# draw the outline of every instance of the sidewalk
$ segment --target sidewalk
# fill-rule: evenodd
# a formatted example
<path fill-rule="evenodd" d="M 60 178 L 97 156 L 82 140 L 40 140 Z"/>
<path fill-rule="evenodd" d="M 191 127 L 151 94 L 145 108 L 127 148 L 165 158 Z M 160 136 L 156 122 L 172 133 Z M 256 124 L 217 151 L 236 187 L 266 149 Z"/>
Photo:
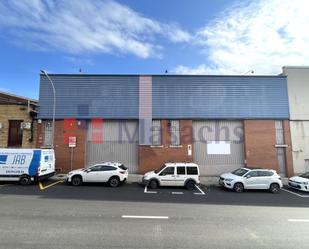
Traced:
<path fill-rule="evenodd" d="M 202 185 L 209 186 L 214 185 L 218 185 L 218 183 L 219 177 L 215 176 L 200 176 L 200 180 Z M 141 183 L 143 175 L 135 174 L 129 174 L 127 181 L 127 183 Z M 54 176 L 50 179 L 57 181 L 58 180 L 64 180 L 66 176 L 66 174 L 58 174 Z M 282 178 L 282 181 L 284 185 L 286 185 L 288 181 L 288 178 Z"/>

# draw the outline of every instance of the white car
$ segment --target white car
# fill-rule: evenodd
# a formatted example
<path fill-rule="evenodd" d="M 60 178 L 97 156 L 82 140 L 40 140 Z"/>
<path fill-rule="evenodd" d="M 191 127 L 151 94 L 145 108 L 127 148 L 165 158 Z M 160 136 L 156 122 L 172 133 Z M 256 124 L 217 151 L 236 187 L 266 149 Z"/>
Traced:
<path fill-rule="evenodd" d="M 78 186 L 83 184 L 82 183 L 90 182 L 107 183 L 112 187 L 118 187 L 121 182 L 125 182 L 128 177 L 128 170 L 123 164 L 116 162 L 105 162 L 100 164 L 96 164 L 90 167 L 76 170 L 72 171 L 67 174 L 67 181 L 74 186 Z"/>
<path fill-rule="evenodd" d="M 308 172 L 298 176 L 294 176 L 290 178 L 289 177 L 288 185 L 289 187 L 303 191 L 305 191 L 309 192 L 309 172 Z"/>
<path fill-rule="evenodd" d="M 165 163 L 159 170 L 147 172 L 143 177 L 143 184 L 153 189 L 159 186 L 183 186 L 189 189 L 194 189 L 196 184 L 200 184 L 199 173 L 199 168 L 197 164 L 191 163 Z"/>
<path fill-rule="evenodd" d="M 232 189 L 237 192 L 242 192 L 246 189 L 262 189 L 269 190 L 273 193 L 278 193 L 283 186 L 280 176 L 276 172 L 275 170 L 263 169 L 240 168 L 230 173 L 226 173 L 221 175 L 219 180 L 219 184 L 225 188 Z"/>

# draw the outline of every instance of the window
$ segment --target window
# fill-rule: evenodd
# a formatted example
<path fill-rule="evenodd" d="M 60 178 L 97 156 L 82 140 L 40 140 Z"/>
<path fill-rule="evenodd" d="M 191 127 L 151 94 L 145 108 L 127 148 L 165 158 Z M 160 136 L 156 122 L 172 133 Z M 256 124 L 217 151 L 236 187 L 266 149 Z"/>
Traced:
<path fill-rule="evenodd" d="M 251 177 L 258 177 L 259 176 L 258 171 L 253 171 L 249 172 L 246 176 L 246 177 L 250 176 Z"/>
<path fill-rule="evenodd" d="M 180 124 L 179 120 L 171 120 L 171 128 L 170 126 L 171 132 L 171 145 L 176 146 L 180 145 Z"/>
<path fill-rule="evenodd" d="M 240 169 L 236 169 L 236 170 L 231 173 L 238 176 L 242 176 L 248 172 L 248 170 L 243 168 L 238 168 Z"/>
<path fill-rule="evenodd" d="M 187 175 L 198 175 L 198 171 L 197 167 L 187 167 Z"/>
<path fill-rule="evenodd" d="M 273 175 L 273 172 L 269 171 L 258 171 L 258 175 L 262 177 L 271 176 Z"/>
<path fill-rule="evenodd" d="M 305 173 L 299 176 L 301 177 L 309 179 L 309 172 L 308 172 L 306 173 Z"/>
<path fill-rule="evenodd" d="M 180 166 L 182 167 L 177 167 L 177 175 L 185 175 L 186 174 L 185 169 L 185 167 L 184 167 Z"/>
<path fill-rule="evenodd" d="M 161 121 L 159 120 L 152 120 L 152 145 L 155 146 L 160 146 L 162 143 L 161 126 Z"/>
<path fill-rule="evenodd" d="M 101 171 L 102 166 L 101 165 L 98 165 L 94 166 L 88 169 L 91 171 Z"/>
<path fill-rule="evenodd" d="M 44 146 L 51 146 L 52 144 L 52 123 L 48 121 L 45 122 L 44 133 Z"/>
<path fill-rule="evenodd" d="M 104 166 L 106 165 L 102 166 L 102 169 L 100 170 L 105 171 L 111 171 L 116 170 L 116 168 L 112 166 Z"/>
<path fill-rule="evenodd" d="M 120 165 L 119 168 L 123 170 L 127 170 L 128 168 L 123 165 Z"/>
<path fill-rule="evenodd" d="M 164 169 L 160 174 L 161 176 L 168 175 L 174 175 L 174 173 L 175 167 L 168 167 Z"/>

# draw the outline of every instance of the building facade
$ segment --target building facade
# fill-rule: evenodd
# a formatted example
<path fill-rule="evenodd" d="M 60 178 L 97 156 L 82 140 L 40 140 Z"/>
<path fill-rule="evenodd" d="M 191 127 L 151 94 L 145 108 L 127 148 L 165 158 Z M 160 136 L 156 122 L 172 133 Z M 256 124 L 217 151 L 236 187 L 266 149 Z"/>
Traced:
<path fill-rule="evenodd" d="M 35 100 L 10 94 L 8 93 L 0 92 L 0 148 L 34 148 L 36 145 L 36 129 L 37 101 Z"/>
<path fill-rule="evenodd" d="M 309 67 L 283 67 L 283 75 L 287 76 L 288 88 L 289 101 L 290 117 L 290 125 L 292 145 L 292 149 L 293 161 L 294 169 L 296 174 L 304 173 L 309 171 L 309 97 Z"/>
<path fill-rule="evenodd" d="M 286 76 L 199 76 L 177 75 L 112 75 L 54 74 L 50 76 L 56 88 L 56 112 L 55 147 L 57 166 L 60 173 L 104 161 L 120 161 L 129 167 L 131 173 L 141 173 L 158 168 L 166 161 L 181 161 L 194 162 L 200 165 L 202 175 L 215 175 L 244 166 L 250 166 L 276 169 L 281 175 L 293 175 L 289 120 L 289 111 Z M 50 81 L 42 74 L 40 78 L 39 119 L 37 145 L 41 147 L 50 145 L 53 107 L 53 98 Z M 76 137 L 76 147 L 70 147 L 71 143 Z"/>

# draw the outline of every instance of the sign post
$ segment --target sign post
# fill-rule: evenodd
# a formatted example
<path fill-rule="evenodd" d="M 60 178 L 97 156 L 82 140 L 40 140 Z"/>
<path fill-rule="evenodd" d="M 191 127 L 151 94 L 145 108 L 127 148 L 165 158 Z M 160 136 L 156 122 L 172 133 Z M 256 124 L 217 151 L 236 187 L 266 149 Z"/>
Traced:
<path fill-rule="evenodd" d="M 77 141 L 76 137 L 69 137 L 69 148 L 71 148 L 71 158 L 70 162 L 71 172 L 73 169 L 73 156 L 74 148 L 76 147 L 76 143 Z"/>

